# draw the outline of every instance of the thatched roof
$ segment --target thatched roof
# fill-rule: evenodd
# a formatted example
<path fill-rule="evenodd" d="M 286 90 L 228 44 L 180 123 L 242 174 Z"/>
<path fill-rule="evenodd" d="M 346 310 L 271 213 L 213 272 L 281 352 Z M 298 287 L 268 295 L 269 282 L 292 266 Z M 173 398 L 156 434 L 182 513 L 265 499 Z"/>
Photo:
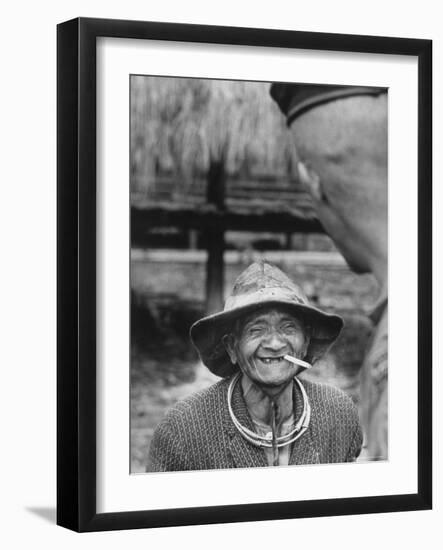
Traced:
<path fill-rule="evenodd" d="M 297 155 L 283 117 L 269 94 L 270 83 L 159 77 L 133 76 L 131 80 L 131 190 L 132 204 L 140 210 L 162 208 L 166 211 L 191 211 L 203 213 L 211 208 L 206 203 L 206 174 L 211 160 L 223 162 L 227 176 L 225 207 L 228 212 L 240 215 L 278 213 L 310 220 L 316 220 L 309 197 L 297 182 L 296 169 Z"/>
<path fill-rule="evenodd" d="M 146 189 L 158 175 L 174 172 L 180 185 L 186 185 L 198 174 L 207 172 L 210 160 L 223 160 L 227 173 L 249 178 L 261 173 L 276 178 L 295 177 L 295 149 L 285 125 L 285 121 L 269 94 L 270 83 L 160 77 L 132 76 L 131 81 L 131 173 L 134 184 L 144 182 Z"/>

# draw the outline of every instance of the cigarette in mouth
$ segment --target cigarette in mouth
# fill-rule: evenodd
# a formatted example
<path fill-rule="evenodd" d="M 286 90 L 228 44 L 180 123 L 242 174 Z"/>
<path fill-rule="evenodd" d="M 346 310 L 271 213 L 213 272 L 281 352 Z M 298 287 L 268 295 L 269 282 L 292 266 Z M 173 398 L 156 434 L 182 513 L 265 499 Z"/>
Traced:
<path fill-rule="evenodd" d="M 304 368 L 310 368 L 312 365 L 309 363 L 297 358 L 293 357 L 289 355 L 285 355 L 284 358 L 285 359 L 292 363 L 300 366 Z"/>

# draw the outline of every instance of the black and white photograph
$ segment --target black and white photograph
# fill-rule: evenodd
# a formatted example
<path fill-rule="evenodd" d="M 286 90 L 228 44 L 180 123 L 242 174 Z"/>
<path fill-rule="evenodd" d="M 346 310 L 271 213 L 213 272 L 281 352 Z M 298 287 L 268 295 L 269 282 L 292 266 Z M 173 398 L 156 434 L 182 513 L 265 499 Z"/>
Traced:
<path fill-rule="evenodd" d="M 58 524 L 80 532 L 365 514 L 428 509 L 432 506 L 431 299 L 431 137 L 431 42 L 425 40 L 258 29 L 80 18 L 59 25 L 58 90 L 58 364 L 57 436 Z"/>
<path fill-rule="evenodd" d="M 331 464 L 389 461 L 388 364 L 388 89 L 373 86 L 325 84 L 300 82 L 268 82 L 130 74 L 130 116 L 130 444 L 130 473 L 140 473 Z"/>
<path fill-rule="evenodd" d="M 438 465 L 443 461 L 442 342 L 443 215 L 443 122 L 443 30 L 438 2 L 427 0 L 400 5 L 380 0 L 358 5 L 350 0 L 258 3 L 249 0 L 140 2 L 70 1 L 25 2 L 5 4 L 3 29 L 2 156 L 2 371 L 2 548 L 13 550 L 43 545 L 46 550 L 146 548 L 157 550 L 232 550 L 241 547 L 263 550 L 289 545 L 312 550 L 438 549 L 443 524 L 443 490 Z"/>

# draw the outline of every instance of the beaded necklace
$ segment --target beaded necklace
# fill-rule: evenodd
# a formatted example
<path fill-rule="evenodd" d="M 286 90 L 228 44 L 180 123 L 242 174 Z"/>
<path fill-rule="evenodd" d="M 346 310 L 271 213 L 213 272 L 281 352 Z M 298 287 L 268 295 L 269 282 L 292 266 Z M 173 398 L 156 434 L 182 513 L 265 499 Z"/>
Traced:
<path fill-rule="evenodd" d="M 234 414 L 231 403 L 234 389 L 242 372 L 238 372 L 232 379 L 228 388 L 227 401 L 228 399 L 228 408 L 231 419 L 237 429 L 244 438 L 255 446 L 268 448 L 275 447 L 279 448 L 290 444 L 297 440 L 307 429 L 309 425 L 311 413 L 311 409 L 306 392 L 301 382 L 294 376 L 294 380 L 300 389 L 303 400 L 303 411 L 293 430 L 287 434 L 283 436 L 273 438 L 272 434 L 266 436 L 262 436 L 250 430 L 241 424 Z"/>

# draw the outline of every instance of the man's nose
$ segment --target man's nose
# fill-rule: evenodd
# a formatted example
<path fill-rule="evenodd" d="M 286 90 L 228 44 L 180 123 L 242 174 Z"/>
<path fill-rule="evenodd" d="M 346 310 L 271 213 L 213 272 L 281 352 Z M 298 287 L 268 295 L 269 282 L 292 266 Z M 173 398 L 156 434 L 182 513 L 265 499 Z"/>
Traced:
<path fill-rule="evenodd" d="M 262 345 L 266 348 L 274 350 L 278 350 L 282 349 L 286 346 L 286 342 L 284 340 L 282 336 L 277 330 L 271 330 L 267 332 L 264 341 L 263 339 Z"/>

